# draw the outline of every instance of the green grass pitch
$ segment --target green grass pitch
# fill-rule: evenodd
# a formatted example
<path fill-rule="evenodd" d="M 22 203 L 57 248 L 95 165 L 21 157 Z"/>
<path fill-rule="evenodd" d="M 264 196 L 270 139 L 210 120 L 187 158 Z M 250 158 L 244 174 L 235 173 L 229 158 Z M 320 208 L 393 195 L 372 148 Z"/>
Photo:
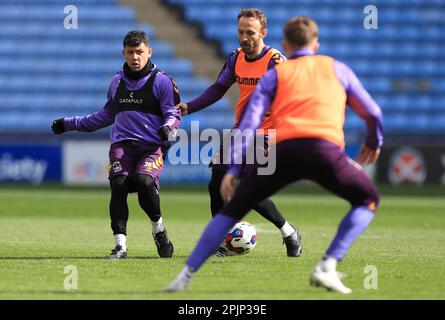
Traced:
<path fill-rule="evenodd" d="M 284 299 L 445 299 L 445 196 L 386 195 L 383 191 L 380 209 L 370 227 L 353 246 L 338 269 L 348 275 L 344 283 L 353 289 L 353 294 L 345 296 L 309 286 L 308 275 L 329 244 L 340 220 L 349 207 L 347 203 L 325 192 L 300 192 L 300 188 L 276 195 L 274 199 L 288 221 L 299 226 L 302 232 L 304 249 L 301 258 L 287 258 L 279 231 L 256 213 L 251 212 L 246 219 L 257 227 L 258 242 L 254 251 L 245 256 L 220 258 L 212 257 L 195 276 L 187 293 L 170 294 L 159 292 L 179 272 L 209 219 L 209 200 L 205 191 L 162 190 L 161 199 L 165 225 L 175 246 L 174 259 L 162 259 L 158 257 L 151 234 L 151 224 L 139 207 L 135 195 L 129 195 L 130 216 L 127 241 L 129 259 L 120 261 L 109 261 L 104 259 L 114 244 L 109 224 L 108 209 L 109 192 L 105 189 L 2 188 L 0 194 L 0 299 L 191 299 Z M 64 273 L 65 266 L 75 266 L 78 278 L 77 289 L 64 289 L 65 277 L 74 275 Z M 367 284 L 377 285 L 377 289 L 365 288 Z M 371 266 L 376 273 L 371 274 L 367 266 Z"/>

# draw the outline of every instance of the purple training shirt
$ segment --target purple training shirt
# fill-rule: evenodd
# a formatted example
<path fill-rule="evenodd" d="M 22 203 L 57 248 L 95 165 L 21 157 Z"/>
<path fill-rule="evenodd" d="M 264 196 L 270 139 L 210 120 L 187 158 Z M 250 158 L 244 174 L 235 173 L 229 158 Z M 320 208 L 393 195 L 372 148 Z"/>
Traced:
<path fill-rule="evenodd" d="M 116 114 L 111 105 L 111 102 L 118 88 L 120 81 L 124 81 L 128 90 L 138 90 L 144 86 L 151 73 L 156 67 L 155 65 L 150 73 L 146 76 L 138 80 L 132 80 L 127 78 L 122 70 L 117 73 L 117 75 L 112 78 L 108 92 L 108 101 L 102 109 L 95 113 L 86 116 L 78 117 L 68 117 L 64 118 L 64 126 L 67 131 L 72 130 L 91 132 L 106 127 L 114 123 L 110 136 L 111 143 L 127 140 L 134 140 L 143 142 L 148 144 L 161 145 L 162 143 L 159 135 L 156 130 L 163 126 L 167 126 L 171 129 L 178 129 L 180 122 L 180 111 L 175 108 L 176 101 L 174 97 L 175 93 L 172 81 L 168 76 L 160 72 L 156 74 L 153 85 L 153 94 L 159 102 L 161 108 L 162 116 L 136 111 L 126 111 Z"/>

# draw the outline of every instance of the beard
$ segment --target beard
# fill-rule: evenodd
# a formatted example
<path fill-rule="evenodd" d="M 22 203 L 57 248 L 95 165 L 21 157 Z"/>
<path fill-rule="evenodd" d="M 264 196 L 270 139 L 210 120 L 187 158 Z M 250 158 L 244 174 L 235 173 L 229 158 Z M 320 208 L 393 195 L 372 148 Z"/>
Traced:
<path fill-rule="evenodd" d="M 250 54 L 255 53 L 257 49 L 259 46 L 259 40 L 253 40 L 255 41 L 250 41 L 240 42 L 240 44 L 242 51 L 246 54 Z"/>

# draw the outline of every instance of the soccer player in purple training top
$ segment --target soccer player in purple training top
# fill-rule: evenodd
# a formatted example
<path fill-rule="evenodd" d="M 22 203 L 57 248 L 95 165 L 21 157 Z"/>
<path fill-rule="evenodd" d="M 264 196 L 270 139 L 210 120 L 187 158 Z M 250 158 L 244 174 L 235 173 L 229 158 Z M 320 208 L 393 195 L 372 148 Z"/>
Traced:
<path fill-rule="evenodd" d="M 128 216 L 129 212 L 127 202 L 128 193 L 137 192 L 139 204 L 148 216 L 152 224 L 152 234 L 160 257 L 167 258 L 172 257 L 174 247 L 168 236 L 164 226 L 160 208 L 159 188 L 160 184 L 159 178 L 163 167 L 163 153 L 168 146 L 168 137 L 174 136 L 180 122 L 180 112 L 174 107 L 179 101 L 179 91 L 171 78 L 157 68 L 151 61 L 152 52 L 147 35 L 141 31 L 129 31 L 123 41 L 123 56 L 126 62 L 121 70 L 112 78 L 108 93 L 108 100 L 103 109 L 93 114 L 81 117 L 68 117 L 52 121 L 52 131 L 57 134 L 72 130 L 91 132 L 113 124 L 111 135 L 109 178 L 111 190 L 111 198 L 109 206 L 111 225 L 115 240 L 115 247 L 106 258 L 113 259 L 122 259 L 127 257 L 126 241 Z"/>
<path fill-rule="evenodd" d="M 240 96 L 236 106 L 236 116 L 234 128 L 236 128 L 247 103 L 259 80 L 269 69 L 283 62 L 286 58 L 277 50 L 264 44 L 264 39 L 267 34 L 267 17 L 258 9 L 252 8 L 241 10 L 238 16 L 238 39 L 241 47 L 232 52 L 214 84 L 207 89 L 198 97 L 191 102 L 177 104 L 183 115 L 197 112 L 211 105 L 220 100 L 232 85 L 237 81 L 240 91 Z M 291 257 L 299 257 L 302 251 L 300 231 L 287 222 L 269 197 L 253 205 L 253 209 L 259 213 L 279 229 L 283 238 L 283 242 L 286 246 L 287 255 Z M 211 163 L 212 175 L 208 187 L 211 204 L 212 217 L 225 205 L 219 191 L 222 179 L 228 167 L 220 160 L 225 156 L 222 146 L 219 153 L 219 161 Z M 260 127 L 266 131 L 271 128 L 270 114 L 266 114 Z M 256 172 L 255 165 L 246 164 L 243 169 L 242 177 Z M 225 255 L 224 248 L 220 247 L 216 255 Z"/>
<path fill-rule="evenodd" d="M 360 166 L 374 162 L 378 157 L 383 141 L 382 130 L 382 114 L 379 107 L 362 86 L 359 80 L 348 66 L 328 56 L 314 55 L 318 48 L 318 28 L 314 20 L 308 17 L 300 16 L 289 20 L 285 26 L 283 47 L 289 60 L 268 71 L 261 80 L 251 97 L 239 125 L 239 130 L 254 130 L 259 127 L 265 113 L 271 111 L 273 126 L 276 130 L 276 171 L 271 175 L 250 175 L 242 179 L 235 192 L 235 182 L 240 172 L 240 165 L 232 165 L 223 179 L 221 187 L 222 197 L 231 197 L 231 201 L 210 221 L 180 274 L 163 290 L 169 292 L 185 291 L 193 275 L 216 249 L 228 230 L 238 221 L 245 216 L 253 204 L 275 193 L 288 184 L 301 179 L 308 179 L 316 182 L 333 193 L 349 202 L 351 207 L 339 225 L 336 235 L 322 258 L 316 265 L 309 276 L 311 284 L 346 294 L 352 292 L 342 282 L 336 270 L 337 262 L 342 260 L 352 244 L 368 226 L 372 221 L 379 202 L 379 194 L 374 185 Z M 344 153 L 344 135 L 343 128 L 346 103 L 366 121 L 367 131 L 366 139 L 360 151 L 357 164 Z M 243 149 L 239 146 L 234 151 L 235 157 Z M 251 148 L 253 139 L 247 142 L 247 148 Z"/>

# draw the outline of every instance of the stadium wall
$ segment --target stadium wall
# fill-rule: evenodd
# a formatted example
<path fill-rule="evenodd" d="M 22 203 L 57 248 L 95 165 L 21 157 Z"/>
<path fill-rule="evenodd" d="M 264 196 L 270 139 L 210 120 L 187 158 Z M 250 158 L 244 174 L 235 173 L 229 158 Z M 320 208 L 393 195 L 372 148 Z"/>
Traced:
<path fill-rule="evenodd" d="M 9 143 L 4 141 L 0 143 L 0 184 L 8 184 L 15 183 L 35 185 L 46 183 L 61 183 L 72 186 L 103 186 L 108 185 L 108 159 L 109 141 L 104 139 L 92 140 L 81 140 L 67 139 L 58 144 L 20 143 Z M 366 168 L 367 173 L 378 183 L 396 186 L 403 185 L 436 185 L 445 186 L 445 144 L 433 144 L 400 143 L 386 145 L 383 150 L 376 166 Z M 203 145 L 197 146 L 185 142 L 181 149 L 185 149 L 188 155 L 186 163 L 172 163 L 169 159 L 173 150 L 177 153 L 178 148 L 172 148 L 167 157 L 161 177 L 162 185 L 206 185 L 210 178 L 211 171 L 208 167 L 208 161 L 211 157 L 204 161 L 193 156 L 193 152 L 200 154 Z M 359 150 L 359 145 L 355 144 L 348 146 L 346 150 L 351 158 L 355 158 Z"/>
<path fill-rule="evenodd" d="M 45 183 L 61 183 L 65 185 L 88 186 L 95 186 L 108 185 L 108 171 L 109 163 L 108 158 L 109 140 L 74 140 L 66 139 L 60 144 L 51 145 L 45 144 L 16 144 L 0 143 L 0 184 L 17 183 L 39 185 Z M 162 184 L 207 184 L 210 178 L 210 171 L 207 164 L 199 163 L 193 164 L 180 164 L 172 165 L 166 160 L 161 178 Z M 188 151 L 190 155 L 190 146 Z"/>
<path fill-rule="evenodd" d="M 377 180 L 381 183 L 397 186 L 402 185 L 414 185 L 421 186 L 426 184 L 431 185 L 440 185 L 445 186 L 445 144 L 438 144 L 401 143 L 397 144 L 386 144 L 378 161 L 377 176 Z"/>

